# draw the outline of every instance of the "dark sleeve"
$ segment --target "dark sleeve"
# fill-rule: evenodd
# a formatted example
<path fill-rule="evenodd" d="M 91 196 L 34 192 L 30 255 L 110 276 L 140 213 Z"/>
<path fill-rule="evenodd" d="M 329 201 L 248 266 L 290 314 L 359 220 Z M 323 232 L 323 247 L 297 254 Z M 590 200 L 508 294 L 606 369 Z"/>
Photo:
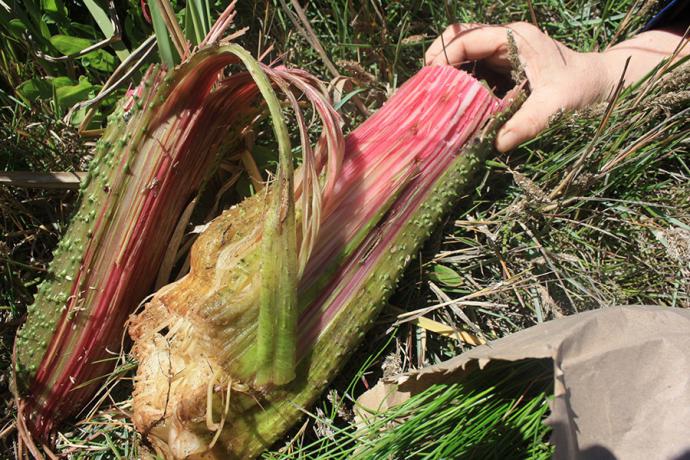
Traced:
<path fill-rule="evenodd" d="M 644 30 L 648 30 L 678 24 L 687 26 L 690 25 L 690 0 L 672 0 L 670 1 L 666 1 L 662 9 L 648 22 L 644 28 Z"/>

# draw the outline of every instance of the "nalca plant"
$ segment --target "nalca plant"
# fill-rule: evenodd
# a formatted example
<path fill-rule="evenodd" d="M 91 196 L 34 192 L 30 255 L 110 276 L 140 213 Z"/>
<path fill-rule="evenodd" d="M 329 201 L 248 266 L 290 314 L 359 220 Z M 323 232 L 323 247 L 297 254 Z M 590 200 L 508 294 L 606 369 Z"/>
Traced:
<path fill-rule="evenodd" d="M 19 402 L 18 427 L 27 444 L 33 445 L 29 434 L 46 440 L 61 421 L 83 408 L 115 363 L 110 353 L 120 348 L 125 320 L 151 290 L 171 238 L 187 206 L 200 191 L 224 154 L 246 150 L 244 136 L 256 123 L 269 119 L 278 145 L 278 167 L 268 187 L 217 217 L 193 245 L 189 275 L 159 290 L 128 326 L 139 365 L 134 388 L 133 421 L 160 454 L 168 458 L 223 458 L 256 456 L 284 433 L 333 378 L 374 319 L 412 256 L 491 153 L 496 128 L 518 98 L 513 94 L 501 100 L 469 74 L 447 66 L 425 68 L 400 88 L 384 107 L 345 138 L 322 83 L 303 70 L 260 64 L 245 49 L 221 37 L 233 20 L 232 4 L 211 28 L 191 42 L 182 33 L 167 2 L 159 0 L 152 9 L 169 33 L 158 41 L 164 64 L 148 68 L 141 83 L 121 101 L 98 145 L 81 190 L 79 208 L 53 256 L 48 279 L 41 285 L 16 342 L 16 366 Z M 302 163 L 296 171 L 280 94 L 291 109 L 301 140 Z M 317 143 L 312 146 L 302 107 L 305 100 L 322 123 Z"/>

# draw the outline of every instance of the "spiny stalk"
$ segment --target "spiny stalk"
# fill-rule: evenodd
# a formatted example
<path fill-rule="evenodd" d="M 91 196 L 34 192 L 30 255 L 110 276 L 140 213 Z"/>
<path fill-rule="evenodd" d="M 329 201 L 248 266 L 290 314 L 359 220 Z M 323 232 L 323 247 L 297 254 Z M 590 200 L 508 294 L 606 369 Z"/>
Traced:
<path fill-rule="evenodd" d="M 96 383 L 112 368 L 109 352 L 119 349 L 127 316 L 151 290 L 169 238 L 183 209 L 199 190 L 223 152 L 237 149 L 242 142 L 241 133 L 262 110 L 257 98 L 271 89 L 257 62 L 237 45 L 226 45 L 221 52 L 217 47 L 206 47 L 176 69 L 151 68 L 142 84 L 122 102 L 98 146 L 82 190 L 80 206 L 54 255 L 50 276 L 39 288 L 25 325 L 18 333 L 16 366 L 21 396 L 25 401 L 27 423 L 36 436 L 47 436 L 58 422 L 81 408 L 97 388 Z M 249 73 L 237 73 L 218 82 L 219 73 L 223 67 L 245 61 L 259 79 L 255 85 Z M 274 117 L 279 107 L 274 99 L 273 107 Z"/>
<path fill-rule="evenodd" d="M 168 458 L 240 458 L 256 456 L 291 425 L 332 378 L 375 317 L 409 260 L 460 191 L 467 185 L 491 149 L 494 125 L 484 128 L 489 117 L 504 106 L 478 81 L 450 67 L 426 68 L 404 85 L 382 109 L 347 137 L 334 184 L 312 187 L 322 204 L 314 215 L 315 240 L 304 239 L 304 228 L 298 224 L 297 234 L 302 236 L 297 253 L 312 248 L 297 283 L 296 377 L 282 385 L 266 385 L 266 375 L 278 375 L 257 358 L 261 351 L 262 293 L 266 264 L 284 265 L 264 252 L 264 218 L 282 191 L 273 184 L 266 192 L 249 199 L 215 219 L 193 247 L 190 274 L 160 291 L 133 322 L 129 331 L 135 341 L 134 353 L 140 362 L 134 393 L 134 422 Z M 321 150 L 315 159 L 321 169 L 316 176 L 328 178 L 327 154 Z M 298 180 L 294 202 L 299 217 L 306 187 Z M 289 347 L 286 353 L 295 353 L 295 342 L 274 340 L 274 349 Z M 288 360 L 278 363 L 282 372 L 291 368 Z M 296 177 L 308 176 L 301 168 Z"/>

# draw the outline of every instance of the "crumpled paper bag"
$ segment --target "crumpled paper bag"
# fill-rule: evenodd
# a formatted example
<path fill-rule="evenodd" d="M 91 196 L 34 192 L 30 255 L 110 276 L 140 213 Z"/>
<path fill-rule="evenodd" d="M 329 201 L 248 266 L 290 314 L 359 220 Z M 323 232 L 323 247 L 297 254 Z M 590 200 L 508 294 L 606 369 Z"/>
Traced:
<path fill-rule="evenodd" d="M 529 358 L 552 359 L 554 368 L 554 398 L 547 423 L 553 427 L 552 441 L 556 447 L 555 459 L 690 459 L 690 311 L 676 308 L 645 306 L 625 306 L 604 308 L 543 323 L 471 350 L 443 363 L 386 379 L 360 397 L 357 404 L 370 411 L 382 410 L 400 403 L 435 383 L 453 381 L 477 366 L 483 367 L 491 360 L 515 361 Z M 365 418 L 366 409 L 358 413 Z"/>

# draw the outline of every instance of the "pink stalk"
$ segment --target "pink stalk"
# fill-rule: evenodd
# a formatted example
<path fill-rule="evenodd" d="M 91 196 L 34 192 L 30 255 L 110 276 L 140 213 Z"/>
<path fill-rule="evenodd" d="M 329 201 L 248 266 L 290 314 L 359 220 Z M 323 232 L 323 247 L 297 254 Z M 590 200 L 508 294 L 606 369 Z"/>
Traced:
<path fill-rule="evenodd" d="M 96 160 L 92 163 L 86 188 L 82 192 L 81 206 L 55 254 L 51 267 L 52 277 L 40 287 L 26 324 L 17 336 L 17 369 L 23 401 L 22 408 L 27 425 L 38 436 L 46 436 L 60 420 L 72 415 L 86 404 L 113 366 L 113 353 L 120 349 L 127 317 L 151 290 L 171 235 L 184 208 L 195 195 L 217 160 L 221 145 L 242 142 L 236 129 L 247 125 L 256 114 L 255 101 L 258 91 L 246 74 L 227 79 L 215 88 L 219 70 L 234 60 L 226 58 L 198 72 L 193 61 L 167 76 L 163 71 L 151 69 L 141 85 L 131 94 L 144 96 L 123 102 L 123 109 L 115 114 L 107 131 L 99 145 Z M 179 79 L 171 86 L 164 79 Z"/>
<path fill-rule="evenodd" d="M 404 85 L 382 108 L 347 137 L 345 158 L 342 174 L 336 184 L 334 193 L 325 200 L 322 230 L 300 286 L 307 289 L 318 278 L 323 269 L 343 248 L 343 242 L 348 242 L 377 215 L 394 194 L 400 194 L 389 211 L 389 218 L 375 236 L 371 236 L 338 270 L 328 288 L 321 293 L 316 301 L 303 312 L 298 329 L 301 333 L 301 344 L 312 343 L 346 301 L 368 276 L 373 262 L 380 258 L 380 252 L 393 240 L 426 195 L 429 189 L 454 159 L 463 145 L 499 107 L 499 100 L 473 78 L 450 67 L 426 67 Z M 402 191 L 398 190 L 399 182 L 390 178 L 409 177 Z M 353 279 L 341 279 L 345 274 L 355 272 Z"/>

